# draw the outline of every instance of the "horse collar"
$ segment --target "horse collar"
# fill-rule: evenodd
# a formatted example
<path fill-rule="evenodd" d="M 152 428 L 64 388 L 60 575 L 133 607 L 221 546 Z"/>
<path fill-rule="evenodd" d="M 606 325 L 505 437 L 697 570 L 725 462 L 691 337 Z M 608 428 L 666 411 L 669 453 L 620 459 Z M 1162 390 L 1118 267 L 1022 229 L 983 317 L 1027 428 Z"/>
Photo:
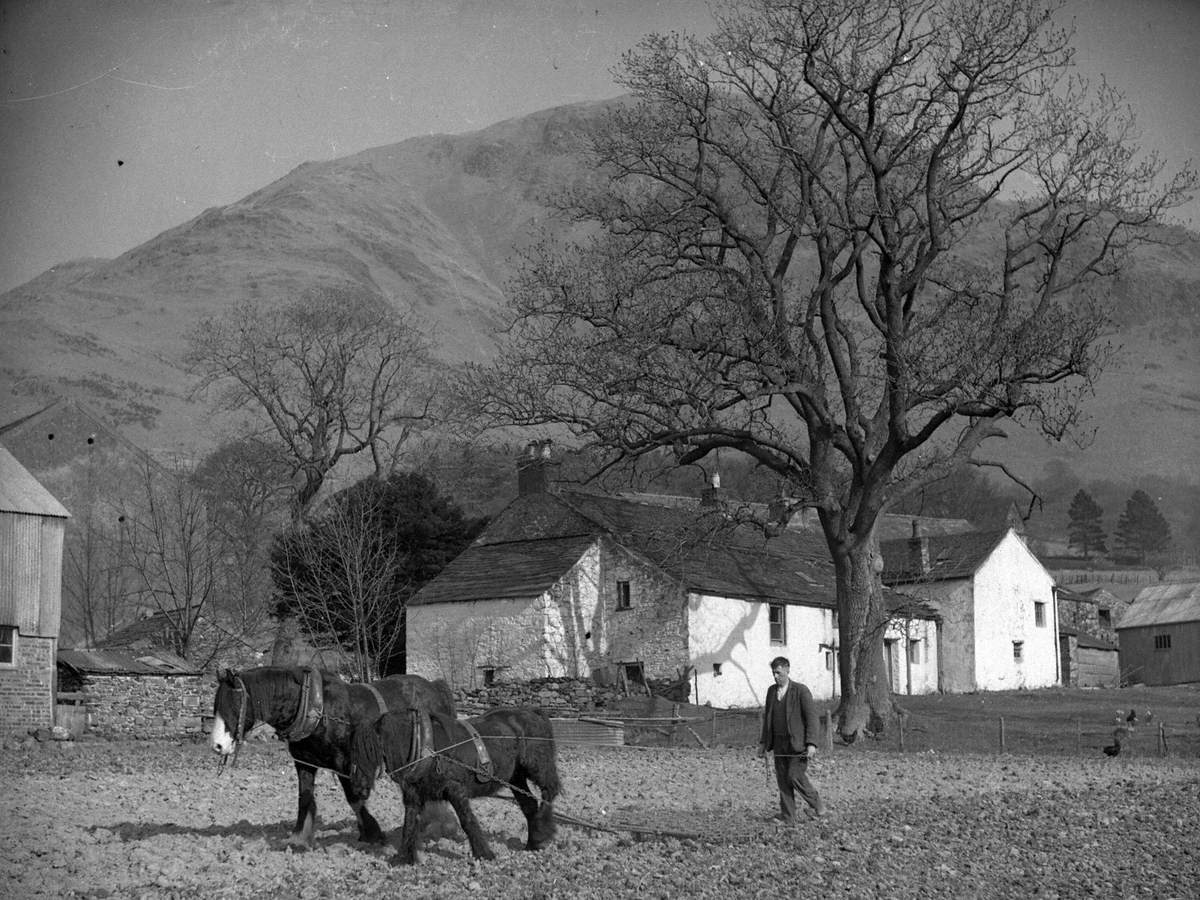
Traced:
<path fill-rule="evenodd" d="M 280 733 L 280 737 L 289 742 L 300 741 L 310 736 L 318 727 L 324 716 L 323 677 L 318 669 L 310 667 L 305 669 L 301 689 L 301 694 L 294 719 L 287 729 Z"/>

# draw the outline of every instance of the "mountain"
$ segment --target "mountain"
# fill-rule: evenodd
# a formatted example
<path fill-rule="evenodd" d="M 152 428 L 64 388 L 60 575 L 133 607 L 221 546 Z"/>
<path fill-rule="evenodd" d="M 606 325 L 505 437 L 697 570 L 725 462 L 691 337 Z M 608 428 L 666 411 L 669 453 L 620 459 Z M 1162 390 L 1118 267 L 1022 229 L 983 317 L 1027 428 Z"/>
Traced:
<path fill-rule="evenodd" d="M 0 296 L 0 425 L 64 395 L 89 402 L 144 447 L 193 451 L 211 445 L 215 428 L 181 361 L 195 321 L 245 297 L 268 299 L 295 296 L 317 285 L 357 286 L 413 306 L 433 331 L 447 362 L 490 355 L 512 256 L 548 220 L 547 195 L 588 174 L 576 151 L 578 135 L 607 104 L 563 106 L 464 135 L 420 137 L 324 163 L 308 163 L 238 202 L 209 211 L 112 259 L 67 262 Z M 1106 372 L 1088 409 L 1097 435 L 1088 449 L 1047 445 L 1019 431 L 996 453 L 1034 477 L 1054 458 L 1086 477 L 1122 479 L 1143 472 L 1200 481 L 1200 244 L 1192 233 L 1163 229 L 1172 243 L 1143 250 L 1112 288 L 1122 354 Z"/>

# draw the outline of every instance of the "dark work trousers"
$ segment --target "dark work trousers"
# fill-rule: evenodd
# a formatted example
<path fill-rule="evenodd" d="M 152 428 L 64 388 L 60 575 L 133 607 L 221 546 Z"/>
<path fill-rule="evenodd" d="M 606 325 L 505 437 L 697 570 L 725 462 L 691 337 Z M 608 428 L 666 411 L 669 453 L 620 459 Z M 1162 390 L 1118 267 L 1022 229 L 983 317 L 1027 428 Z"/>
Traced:
<path fill-rule="evenodd" d="M 787 730 L 786 716 L 783 702 L 777 702 L 774 707 L 771 723 L 772 750 L 779 793 L 781 814 L 788 821 L 795 820 L 796 808 L 795 796 L 797 792 L 818 815 L 821 811 L 819 795 L 807 776 L 807 757 L 791 750 L 791 743 Z"/>

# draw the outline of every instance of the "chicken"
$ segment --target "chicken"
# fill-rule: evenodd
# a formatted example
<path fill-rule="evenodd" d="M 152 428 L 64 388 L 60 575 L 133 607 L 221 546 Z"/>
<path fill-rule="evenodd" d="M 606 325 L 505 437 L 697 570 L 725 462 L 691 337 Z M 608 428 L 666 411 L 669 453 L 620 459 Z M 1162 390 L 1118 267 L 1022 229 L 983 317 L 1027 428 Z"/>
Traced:
<path fill-rule="evenodd" d="M 1127 717 L 1126 718 L 1126 722 L 1131 725 L 1136 725 L 1138 721 L 1137 713 L 1135 709 L 1131 708 Z"/>

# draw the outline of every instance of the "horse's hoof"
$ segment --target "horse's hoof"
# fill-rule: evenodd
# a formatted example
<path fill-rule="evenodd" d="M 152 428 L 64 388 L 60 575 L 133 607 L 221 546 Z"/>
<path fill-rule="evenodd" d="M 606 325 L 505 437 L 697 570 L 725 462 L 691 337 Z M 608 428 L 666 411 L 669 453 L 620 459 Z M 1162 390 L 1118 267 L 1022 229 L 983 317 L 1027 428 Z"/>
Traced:
<path fill-rule="evenodd" d="M 397 854 L 391 858 L 390 863 L 391 867 L 410 866 L 416 862 L 412 857 L 408 857 L 401 854 Z"/>
<path fill-rule="evenodd" d="M 373 845 L 382 845 L 386 843 L 386 837 L 385 833 L 381 831 L 370 833 L 360 833 L 359 838 L 360 842 Z"/>
<path fill-rule="evenodd" d="M 494 852 L 489 849 L 481 852 L 477 854 L 476 858 L 488 861 L 493 861 L 496 857 Z"/>

